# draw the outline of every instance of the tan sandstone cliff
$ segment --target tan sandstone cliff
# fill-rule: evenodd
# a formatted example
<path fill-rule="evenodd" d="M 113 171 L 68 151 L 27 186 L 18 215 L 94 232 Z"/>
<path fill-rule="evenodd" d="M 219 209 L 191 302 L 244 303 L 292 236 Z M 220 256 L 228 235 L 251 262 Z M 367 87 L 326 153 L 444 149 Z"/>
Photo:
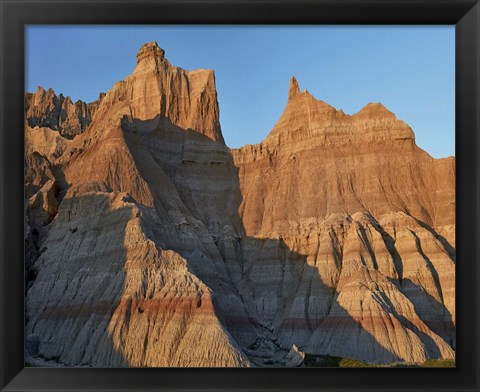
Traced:
<path fill-rule="evenodd" d="M 103 98 L 102 93 L 96 101 L 89 103 L 81 101 L 72 102 L 71 98 L 67 96 L 66 99 L 61 93 L 58 97 L 52 89 L 46 90 L 39 86 L 35 93 L 26 93 L 24 101 L 25 109 L 25 119 L 30 127 L 40 126 L 49 128 L 57 131 L 66 138 L 71 139 L 75 136 L 83 132 L 90 123 Z"/>
<path fill-rule="evenodd" d="M 220 127 L 214 73 L 209 70 L 186 71 L 171 65 L 156 42 L 140 47 L 134 72 L 114 86 L 79 117 L 63 99 L 66 117 L 57 114 L 58 96 L 42 89 L 26 96 L 26 233 L 29 276 L 26 313 L 28 354 L 76 366 L 240 366 L 262 365 L 262 358 L 277 358 L 280 365 L 294 344 L 307 353 L 347 356 L 378 363 L 454 357 L 455 343 L 454 273 L 455 269 L 455 231 L 454 158 L 435 160 L 416 146 L 412 129 L 380 104 L 370 104 L 354 115 L 348 115 L 300 90 L 292 78 L 286 109 L 264 142 L 232 150 L 225 146 Z"/>

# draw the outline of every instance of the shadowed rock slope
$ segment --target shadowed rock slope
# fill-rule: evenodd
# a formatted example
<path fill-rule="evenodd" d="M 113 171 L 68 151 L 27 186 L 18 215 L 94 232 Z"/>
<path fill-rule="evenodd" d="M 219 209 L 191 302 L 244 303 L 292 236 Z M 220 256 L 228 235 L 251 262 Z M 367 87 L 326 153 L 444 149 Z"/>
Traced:
<path fill-rule="evenodd" d="M 370 104 L 352 117 L 299 90 L 296 80 L 292 78 L 286 110 L 264 142 L 232 150 L 225 146 L 221 131 L 214 75 L 210 70 L 187 71 L 171 65 L 157 43 L 147 43 L 138 51 L 136 69 L 88 108 L 75 111 L 62 101 L 67 116 L 58 115 L 58 96 L 42 89 L 26 96 L 26 160 L 27 355 L 73 366 L 246 366 L 284 363 L 292 344 L 309 353 L 352 357 L 376 363 L 396 361 L 422 362 L 430 358 L 454 358 L 455 343 L 454 158 L 435 160 L 416 146 L 412 130 L 380 104 Z"/>

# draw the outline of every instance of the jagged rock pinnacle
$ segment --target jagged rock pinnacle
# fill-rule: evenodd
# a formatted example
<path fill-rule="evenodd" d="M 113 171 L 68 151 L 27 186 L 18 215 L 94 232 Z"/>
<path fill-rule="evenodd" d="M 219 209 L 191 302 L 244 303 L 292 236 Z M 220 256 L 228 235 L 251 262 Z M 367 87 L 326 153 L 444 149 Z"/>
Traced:
<path fill-rule="evenodd" d="M 141 62 L 143 60 L 147 58 L 155 58 L 164 59 L 165 53 L 163 49 L 158 46 L 157 42 L 153 41 L 154 42 L 145 43 L 139 50 L 136 57 L 137 59 L 137 64 Z"/>
<path fill-rule="evenodd" d="M 299 94 L 300 92 L 299 86 L 297 81 L 295 77 L 291 77 L 290 81 L 289 94 L 289 98 L 290 98 Z"/>

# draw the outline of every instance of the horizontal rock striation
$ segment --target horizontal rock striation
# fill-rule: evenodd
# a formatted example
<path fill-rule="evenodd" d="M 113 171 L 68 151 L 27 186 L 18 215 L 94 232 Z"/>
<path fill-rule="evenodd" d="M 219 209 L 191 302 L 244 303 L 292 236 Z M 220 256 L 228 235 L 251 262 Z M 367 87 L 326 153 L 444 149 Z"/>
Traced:
<path fill-rule="evenodd" d="M 186 71 L 171 65 L 156 42 L 140 47 L 134 72 L 101 97 L 89 124 L 68 141 L 53 123 L 32 124 L 26 119 L 26 168 L 28 288 L 26 314 L 27 345 L 30 357 L 46 359 L 70 366 L 259 366 L 292 364 L 290 351 L 350 357 L 381 364 L 396 361 L 420 362 L 432 358 L 455 358 L 455 158 L 434 159 L 416 146 L 412 130 L 380 104 L 370 104 L 351 117 L 302 91 L 292 78 L 287 106 L 277 124 L 262 143 L 229 150 L 221 133 L 213 70 Z M 51 106 L 36 106 L 38 118 L 51 118 Z"/>
<path fill-rule="evenodd" d="M 35 264 L 38 274 L 27 298 L 28 319 L 27 336 L 40 336 L 39 354 L 46 358 L 55 358 L 67 365 L 89 365 L 99 367 L 137 366 L 247 366 L 249 362 L 216 317 L 212 302 L 212 291 L 189 271 L 187 261 L 174 251 L 160 249 L 149 235 L 142 211 L 127 193 L 103 192 L 93 188 L 71 189 L 60 206 L 59 212 L 50 226 L 48 236 L 42 243 L 44 251 Z"/>
<path fill-rule="evenodd" d="M 252 249 L 250 261 L 254 265 L 265 259 L 264 273 L 251 273 L 254 288 L 263 283 L 252 296 L 263 304 L 258 316 L 274 330 L 274 335 L 288 348 L 294 343 L 308 352 L 351 357 L 383 363 L 401 360 L 420 362 L 433 357 L 453 358 L 455 343 L 454 322 L 455 318 L 454 297 L 455 253 L 454 246 L 455 208 L 454 185 L 455 175 L 454 158 L 435 160 L 416 146 L 412 130 L 380 104 L 370 104 L 351 117 L 299 90 L 296 80 L 292 78 L 286 110 L 268 136 L 260 145 L 250 145 L 231 151 L 238 170 L 242 200 L 239 211 L 247 236 L 257 238 L 280 238 L 290 252 L 303 256 L 304 264 L 289 257 L 273 255 L 271 250 L 263 257 L 263 249 Z"/>
<path fill-rule="evenodd" d="M 33 264 L 35 279 L 30 282 L 27 297 L 27 336 L 39 342 L 35 355 L 71 366 L 251 366 L 237 341 L 245 344 L 256 338 L 257 334 L 249 319 L 244 305 L 231 284 L 223 260 L 207 226 L 219 226 L 218 219 L 230 223 L 229 217 L 220 212 L 200 210 L 181 190 L 181 176 L 188 176 L 192 186 L 195 179 L 232 159 L 222 139 L 207 133 L 219 124 L 213 75 L 210 71 L 187 72 L 169 65 L 157 48 L 144 55 L 148 45 L 140 49 L 136 71 L 105 95 L 91 124 L 56 154 L 42 156 L 62 190 L 58 193 L 58 212 L 52 221 L 39 228 L 36 259 Z M 227 172 L 215 175 L 224 182 L 203 191 L 206 199 L 224 186 L 226 195 L 235 182 L 235 177 Z M 198 105 L 198 110 L 208 110 L 211 104 L 217 109 L 217 118 L 210 120 L 188 114 L 190 109 L 182 105 Z M 26 155 L 46 153 L 41 143 L 32 144 Z M 176 93 L 176 86 L 185 87 L 185 96 Z M 186 166 L 184 174 L 176 170 L 177 164 Z M 193 171 L 188 168 L 200 158 L 201 162 Z M 43 136 L 42 128 L 36 127 L 32 130 Z M 159 82 L 166 85 L 157 90 Z M 162 100 L 167 104 L 162 112 Z"/>

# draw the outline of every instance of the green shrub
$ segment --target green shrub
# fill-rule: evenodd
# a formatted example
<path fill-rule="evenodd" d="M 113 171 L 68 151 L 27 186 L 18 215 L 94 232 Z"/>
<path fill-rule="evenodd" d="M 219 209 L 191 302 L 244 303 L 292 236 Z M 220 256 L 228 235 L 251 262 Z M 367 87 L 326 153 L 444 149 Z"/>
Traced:
<path fill-rule="evenodd" d="M 441 367 L 442 368 L 455 368 L 456 366 L 455 360 L 449 359 L 431 359 L 426 361 L 421 365 L 422 367 L 435 368 Z"/>
<path fill-rule="evenodd" d="M 350 367 L 373 367 L 374 365 L 369 364 L 366 362 L 360 360 L 349 358 L 341 358 L 341 359 L 339 363 L 339 367 L 343 368 Z"/>
<path fill-rule="evenodd" d="M 417 368 L 422 367 L 418 364 L 416 363 L 391 363 L 391 364 L 384 365 L 384 367 L 405 368 Z"/>
<path fill-rule="evenodd" d="M 315 355 L 306 353 L 305 358 L 305 363 L 306 367 L 344 367 L 374 367 L 374 365 L 369 364 L 366 362 L 360 360 L 349 358 L 340 357 L 327 355 Z"/>
<path fill-rule="evenodd" d="M 326 355 L 317 355 L 305 353 L 305 367 L 316 367 L 355 368 L 378 367 L 412 368 L 418 368 L 422 367 L 427 368 L 434 368 L 438 367 L 451 368 L 455 368 L 455 360 L 445 359 L 433 359 L 425 361 L 423 364 L 415 363 L 399 362 L 377 365 L 351 358 Z"/>

